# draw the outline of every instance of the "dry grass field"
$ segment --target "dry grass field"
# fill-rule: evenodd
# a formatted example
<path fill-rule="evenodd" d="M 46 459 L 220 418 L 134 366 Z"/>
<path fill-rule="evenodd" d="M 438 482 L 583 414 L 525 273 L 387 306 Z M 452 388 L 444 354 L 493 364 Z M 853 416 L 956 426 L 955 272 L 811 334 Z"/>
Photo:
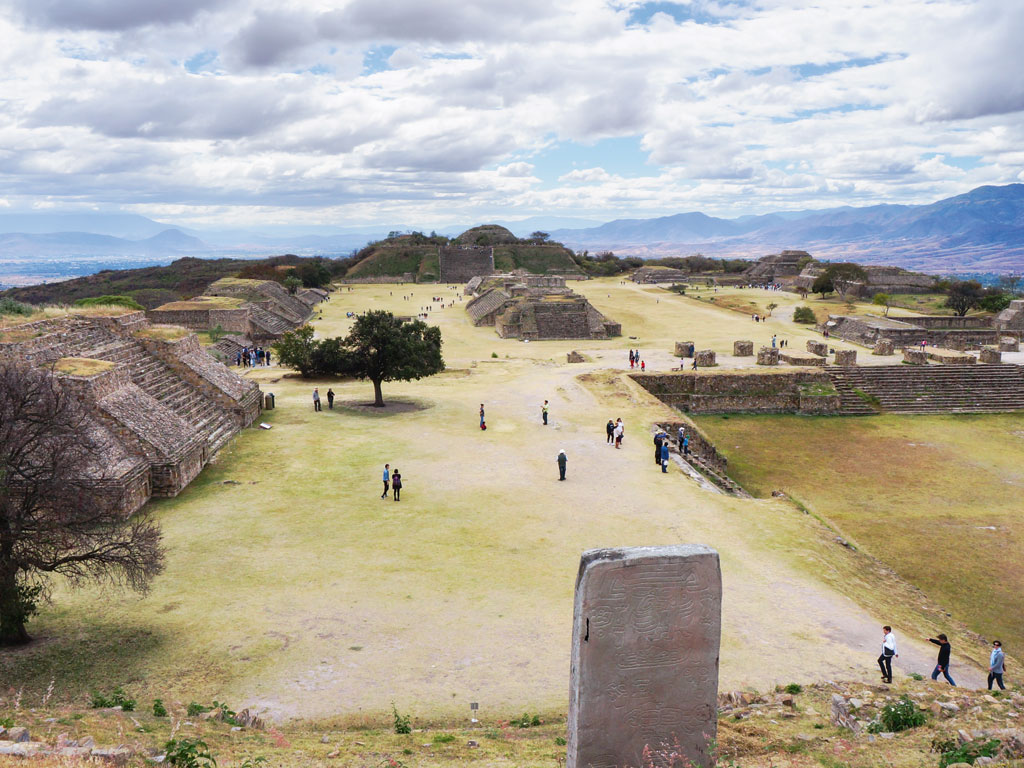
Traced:
<path fill-rule="evenodd" d="M 339 725 L 386 724 L 392 703 L 421 719 L 465 717 L 470 702 L 480 702 L 481 716 L 493 720 L 529 711 L 564 717 L 568 688 L 573 585 L 580 553 L 588 547 L 702 542 L 720 550 L 725 586 L 722 683 L 724 689 L 842 678 L 873 680 L 880 625 L 901 606 L 901 671 L 929 671 L 933 649 L 921 640 L 940 612 L 879 563 L 834 543 L 835 533 L 785 499 L 742 500 L 706 491 L 675 469 L 664 475 L 653 465 L 649 425 L 673 414 L 625 377 L 627 346 L 639 347 L 651 370 L 669 369 L 673 340 L 692 339 L 725 355 L 740 337 L 766 344 L 774 332 L 800 347 L 814 332 L 794 325 L 782 311 L 758 327 L 741 314 L 613 278 L 578 285 L 604 313 L 623 324 L 624 338 L 605 341 L 521 343 L 471 325 L 455 292 L 441 286 L 363 286 L 334 293 L 314 325 L 320 335 L 341 335 L 352 322 L 345 313 L 378 308 L 411 315 L 440 293 L 456 306 L 432 312 L 427 321 L 441 326 L 448 372 L 417 382 L 384 385 L 386 410 L 367 408 L 373 392 L 369 383 L 304 380 L 277 367 L 247 373 L 277 397 L 277 409 L 264 415 L 272 430 L 248 429 L 179 497 L 150 505 L 166 536 L 168 568 L 145 597 L 91 589 L 71 593 L 61 584 L 30 629 L 39 640 L 28 648 L 0 654 L 3 687 L 38 699 L 53 680 L 54 701 L 82 702 L 89 691 L 121 685 L 144 701 L 159 695 L 169 706 L 214 699 L 267 710 L 273 718 L 334 718 Z M 380 499 L 380 471 L 386 461 L 406 479 L 402 502 Z M 604 443 L 604 423 L 611 417 L 623 417 L 628 435 L 620 452 Z M 310 395 L 314 385 L 337 392 L 335 410 L 314 414 Z M 562 447 L 569 455 L 568 481 L 558 483 L 555 456 Z M 980 683 L 981 670 L 961 666 L 963 683 Z M 591 363 L 566 364 L 569 349 L 584 351 Z M 540 404 L 551 400 L 551 425 L 540 425 Z M 479 403 L 486 404 L 489 430 L 477 429 Z M 945 626 L 965 652 L 967 639 Z M 908 529 L 908 537 L 924 539 L 928 533 Z"/>

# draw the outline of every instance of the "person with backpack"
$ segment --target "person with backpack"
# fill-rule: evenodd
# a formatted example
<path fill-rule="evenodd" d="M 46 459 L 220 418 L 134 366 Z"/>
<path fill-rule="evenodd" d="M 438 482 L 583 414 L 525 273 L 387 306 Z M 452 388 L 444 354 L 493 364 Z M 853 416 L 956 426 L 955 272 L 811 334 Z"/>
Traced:
<path fill-rule="evenodd" d="M 391 475 L 391 482 L 393 493 L 393 498 L 396 502 L 400 500 L 400 494 L 403 484 L 401 475 L 397 467 Z"/>
<path fill-rule="evenodd" d="M 615 424 L 613 420 L 609 419 L 606 425 L 606 444 L 611 444 L 614 442 L 614 438 Z"/>

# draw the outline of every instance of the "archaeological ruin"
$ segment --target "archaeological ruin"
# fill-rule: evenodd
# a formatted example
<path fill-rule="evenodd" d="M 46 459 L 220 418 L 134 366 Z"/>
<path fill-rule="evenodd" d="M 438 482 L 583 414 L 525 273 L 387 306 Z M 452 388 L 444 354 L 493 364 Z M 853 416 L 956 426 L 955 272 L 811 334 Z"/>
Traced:
<path fill-rule="evenodd" d="M 962 350 L 979 348 L 985 345 L 998 345 L 1000 334 L 1012 329 L 997 327 L 998 319 L 988 315 L 970 315 L 962 317 L 951 315 L 926 316 L 920 315 L 909 317 L 894 318 L 871 315 L 830 315 L 828 321 L 818 329 L 828 330 L 830 336 L 872 347 L 882 340 L 887 340 L 897 348 L 925 343 L 929 345 Z M 1013 328 L 1018 333 L 1023 329 Z M 1013 316 L 1011 322 L 1017 319 Z"/>
<path fill-rule="evenodd" d="M 195 334 L 181 327 L 151 325 L 143 312 L 128 312 L 119 315 L 93 316 L 71 314 L 16 326 L 0 334 L 0 360 L 15 361 L 46 367 L 87 406 L 97 434 L 107 449 L 98 481 L 119 493 L 126 516 L 140 509 L 150 497 L 176 496 L 230 439 L 257 418 L 261 410 L 261 391 L 255 383 L 239 377 L 202 349 Z"/>
<path fill-rule="evenodd" d="M 685 545 L 588 550 L 581 557 L 575 592 L 566 768 L 613 768 L 644 765 L 644 748 L 674 738 L 689 765 L 707 767 L 715 763 L 711 754 L 716 735 L 722 586 L 718 553 L 706 546 Z"/>
<path fill-rule="evenodd" d="M 466 306 L 466 310 L 475 326 L 494 326 L 499 337 L 529 340 L 562 339 L 601 339 L 621 336 L 621 325 L 605 317 L 585 298 L 566 287 L 564 277 L 547 275 L 503 274 L 468 282 L 466 292 L 477 294 Z"/>
<path fill-rule="evenodd" d="M 494 262 L 494 251 L 493 246 L 459 245 L 439 247 L 440 282 L 452 284 L 465 283 L 478 276 L 487 276 L 495 273 Z"/>
<path fill-rule="evenodd" d="M 743 276 L 747 282 L 759 284 L 783 282 L 785 278 L 789 283 L 799 275 L 804 265 L 813 258 L 809 253 L 799 250 L 784 250 L 779 253 L 766 256 L 760 258 L 744 271 Z"/>
<path fill-rule="evenodd" d="M 929 275 L 891 266 L 862 265 L 867 277 L 865 281 L 856 281 L 844 287 L 844 295 L 854 298 L 870 298 L 879 293 L 892 294 L 912 294 L 927 293 L 935 290 L 935 278 Z M 813 263 L 803 268 L 793 282 L 793 287 L 812 291 L 814 282 L 828 267 L 828 263 Z"/>

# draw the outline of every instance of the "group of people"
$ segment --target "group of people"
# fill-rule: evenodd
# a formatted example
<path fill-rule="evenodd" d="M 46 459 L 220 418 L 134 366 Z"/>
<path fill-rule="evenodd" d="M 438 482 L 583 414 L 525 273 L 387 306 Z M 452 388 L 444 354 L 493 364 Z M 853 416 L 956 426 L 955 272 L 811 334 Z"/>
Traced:
<path fill-rule="evenodd" d="M 784 339 L 780 340 L 777 339 L 777 335 L 773 334 L 771 341 L 771 348 L 783 348 L 788 347 L 788 340 Z"/>
<path fill-rule="evenodd" d="M 315 412 L 319 412 L 322 411 L 321 402 L 321 398 L 318 387 L 314 387 L 312 398 Z M 333 409 L 333 405 L 335 397 L 333 389 L 329 388 L 326 394 L 329 409 Z"/>
<path fill-rule="evenodd" d="M 654 436 L 655 456 L 655 463 L 661 467 L 663 473 L 667 473 L 667 469 L 670 458 L 670 448 L 671 438 L 669 434 L 663 430 L 659 430 Z M 678 449 L 680 454 L 684 456 L 690 456 L 689 438 L 683 425 L 679 425 L 677 433 Z"/>
<path fill-rule="evenodd" d="M 617 449 L 621 447 L 622 440 L 624 435 L 624 423 L 620 417 L 613 422 L 610 418 L 606 426 L 606 444 L 613 444 Z"/>
<path fill-rule="evenodd" d="M 243 368 L 271 366 L 271 350 L 256 346 L 252 347 L 244 346 L 237 352 L 235 364 Z"/>
<path fill-rule="evenodd" d="M 629 349 L 629 359 L 630 369 L 632 370 L 636 367 L 640 368 L 642 372 L 646 369 L 645 361 L 641 360 L 638 350 Z"/>
<path fill-rule="evenodd" d="M 389 464 L 387 462 L 384 466 L 382 478 L 383 482 L 383 492 L 380 499 L 385 499 L 388 497 L 389 485 L 392 492 L 394 501 L 400 501 L 400 496 L 403 485 L 402 477 L 397 467 L 392 471 Z"/>
<path fill-rule="evenodd" d="M 891 626 L 886 625 L 882 628 L 883 638 L 881 653 L 877 660 L 881 673 L 883 682 L 892 684 L 892 660 L 899 657 L 896 639 Z M 950 673 L 951 645 L 946 634 L 940 633 L 935 638 L 929 637 L 928 641 L 939 647 L 937 662 L 931 676 L 931 680 L 937 680 L 940 674 L 955 688 L 956 684 Z M 992 690 L 994 682 L 1001 690 L 1005 690 L 1003 678 L 1005 670 L 1005 655 L 1000 640 L 993 640 L 989 661 L 987 687 Z"/>

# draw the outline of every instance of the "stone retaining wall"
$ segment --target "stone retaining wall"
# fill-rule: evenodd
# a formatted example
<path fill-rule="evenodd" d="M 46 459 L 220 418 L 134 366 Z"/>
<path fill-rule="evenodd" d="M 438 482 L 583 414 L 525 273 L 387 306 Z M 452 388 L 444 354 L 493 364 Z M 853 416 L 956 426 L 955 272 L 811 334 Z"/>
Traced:
<path fill-rule="evenodd" d="M 927 365 L 928 363 L 927 353 L 920 349 L 906 348 L 903 351 L 903 358 L 905 363 L 916 365 Z"/>
<path fill-rule="evenodd" d="M 784 370 L 737 372 L 702 372 L 698 370 L 658 374 L 635 374 L 631 376 L 640 386 L 666 404 L 694 413 L 772 412 L 779 413 L 825 413 L 838 411 L 839 401 L 830 379 L 822 372 Z"/>
<path fill-rule="evenodd" d="M 991 364 L 998 364 L 1002 362 L 1002 354 L 999 350 L 991 348 L 983 348 L 980 353 L 979 360 L 980 363 Z"/>
<path fill-rule="evenodd" d="M 976 358 L 972 355 L 953 350 L 938 348 L 931 348 L 926 351 L 928 359 L 934 360 L 942 364 L 951 365 L 968 365 L 976 363 Z"/>

